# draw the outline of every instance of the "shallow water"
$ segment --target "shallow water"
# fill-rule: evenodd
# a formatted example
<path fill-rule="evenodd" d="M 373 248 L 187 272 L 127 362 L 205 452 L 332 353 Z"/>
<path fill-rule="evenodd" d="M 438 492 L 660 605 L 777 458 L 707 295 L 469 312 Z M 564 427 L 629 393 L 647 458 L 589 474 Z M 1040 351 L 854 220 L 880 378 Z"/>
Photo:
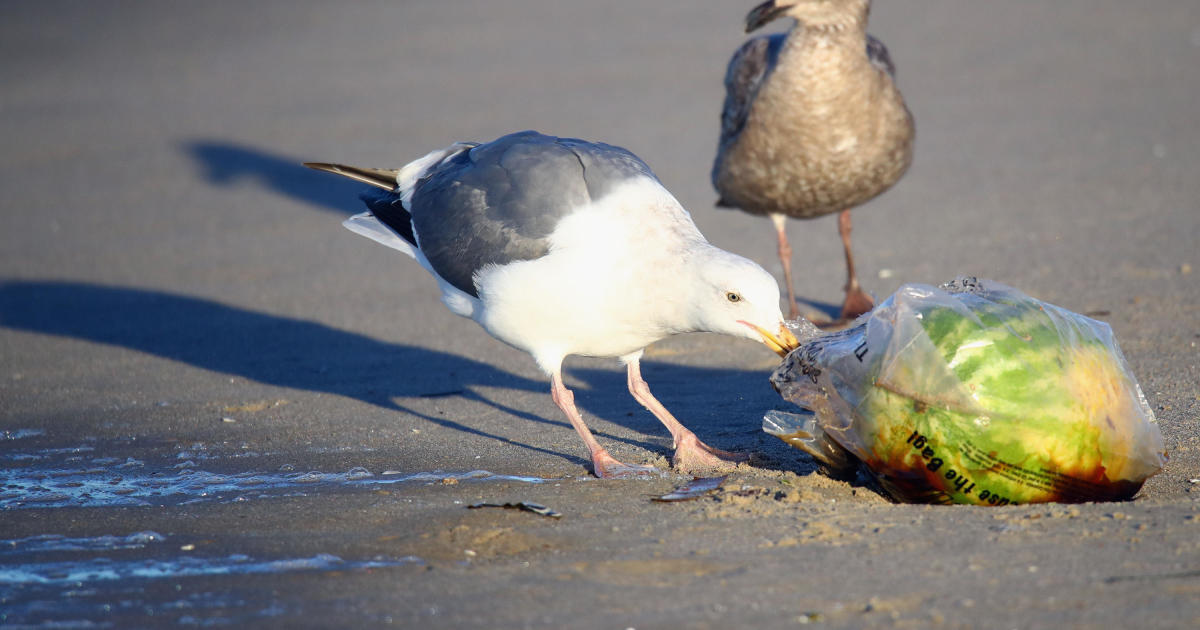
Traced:
<path fill-rule="evenodd" d="M 197 581 L 176 596 L 182 580 L 242 576 L 325 572 L 331 575 L 425 564 L 417 556 L 348 558 L 322 552 L 300 557 L 255 557 L 227 547 L 207 553 L 168 541 L 168 536 L 151 530 L 76 538 L 52 533 L 0 540 L 0 628 L 121 628 L 128 619 L 151 618 L 181 626 L 249 626 L 279 615 L 296 613 L 296 603 L 239 597 L 226 590 L 196 587 Z M 503 481 L 529 483 L 551 481 L 540 477 L 501 475 L 482 470 L 450 472 L 353 469 L 342 471 L 310 470 L 292 463 L 279 464 L 279 455 L 226 446 L 216 447 L 200 443 L 168 447 L 82 438 L 76 445 L 48 444 L 39 429 L 13 429 L 0 432 L 0 511 L 87 508 L 167 507 L 209 503 L 233 503 L 332 493 L 368 491 L 405 484 Z"/>
<path fill-rule="evenodd" d="M 231 554 L 227 556 L 209 558 L 189 556 L 179 556 L 163 559 L 152 559 L 117 561 L 106 558 L 95 558 L 90 560 L 17 564 L 6 564 L 0 568 L 0 589 L 11 586 L 40 585 L 70 585 L 76 587 L 107 581 L 127 579 L 165 579 L 200 576 L 272 573 L 309 570 L 326 571 L 334 570 L 343 571 L 365 568 L 377 568 L 407 564 L 423 564 L 422 560 L 415 556 L 396 558 L 378 557 L 363 561 L 348 562 L 330 554 L 318 554 L 308 558 L 255 559 L 242 554 Z M 1 590 L 4 596 L 10 594 Z"/>
<path fill-rule="evenodd" d="M 297 471 L 295 464 L 284 464 L 276 470 L 242 470 L 234 472 L 216 472 L 212 463 L 221 462 L 219 468 L 228 471 L 228 460 L 250 463 L 264 459 L 266 454 L 242 450 L 223 452 L 197 443 L 172 453 L 138 458 L 105 456 L 99 454 L 123 451 L 85 444 L 67 447 L 22 448 L 14 443 L 24 438 L 41 435 L 39 431 L 18 429 L 4 432 L 0 439 L 8 442 L 0 452 L 0 509 L 80 507 L 151 506 L 183 505 L 204 502 L 239 502 L 281 496 L 303 496 L 340 489 L 368 489 L 405 483 L 456 481 L 510 481 L 540 483 L 548 480 L 540 477 L 500 475 L 481 470 L 458 472 L 432 471 L 408 472 L 389 470 L 374 472 L 362 467 L 355 467 L 343 472 Z"/>
<path fill-rule="evenodd" d="M 199 577 L 316 572 L 348 572 L 425 563 L 417 556 L 385 557 L 348 561 L 331 554 L 320 553 L 309 557 L 263 559 L 240 554 L 210 556 L 182 552 L 183 548 L 169 544 L 166 536 L 149 531 L 130 534 L 75 538 L 47 535 L 0 541 L 0 628 L 104 628 L 122 625 L 111 616 L 125 614 L 171 620 L 177 625 L 236 626 L 283 613 L 285 606 L 251 606 L 223 590 L 191 590 L 177 598 L 151 598 L 145 591 L 169 580 Z M 149 551 L 153 557 L 124 557 L 132 550 Z M 86 558 L 72 558 L 60 552 L 89 552 Z"/>
<path fill-rule="evenodd" d="M 141 549 L 152 543 L 161 542 L 165 537 L 153 531 L 144 531 L 124 536 L 105 536 L 78 538 L 71 538 L 53 534 L 48 534 L 12 540 L 0 540 L 0 559 L 15 553 L 32 553 L 56 551 L 102 551 L 124 549 Z M 8 568 L 0 567 L 0 574 Z M 0 582 L 4 582 L 4 578 L 0 576 Z"/>

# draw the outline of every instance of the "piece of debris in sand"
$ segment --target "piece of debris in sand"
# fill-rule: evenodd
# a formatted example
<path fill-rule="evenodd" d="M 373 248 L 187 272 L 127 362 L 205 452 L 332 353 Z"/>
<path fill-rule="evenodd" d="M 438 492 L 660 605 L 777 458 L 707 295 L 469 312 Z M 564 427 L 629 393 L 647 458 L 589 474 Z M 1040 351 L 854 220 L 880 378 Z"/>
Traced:
<path fill-rule="evenodd" d="M 561 518 L 562 514 L 545 506 L 536 503 L 528 502 L 511 502 L 502 504 L 494 503 L 478 503 L 467 506 L 469 510 L 490 507 L 497 508 L 516 509 L 529 512 L 551 518 Z"/>
<path fill-rule="evenodd" d="M 697 477 L 684 486 L 676 489 L 671 492 L 658 497 L 653 498 L 654 501 L 663 502 L 674 502 L 692 500 L 700 498 L 717 490 L 728 476 L 704 478 Z"/>

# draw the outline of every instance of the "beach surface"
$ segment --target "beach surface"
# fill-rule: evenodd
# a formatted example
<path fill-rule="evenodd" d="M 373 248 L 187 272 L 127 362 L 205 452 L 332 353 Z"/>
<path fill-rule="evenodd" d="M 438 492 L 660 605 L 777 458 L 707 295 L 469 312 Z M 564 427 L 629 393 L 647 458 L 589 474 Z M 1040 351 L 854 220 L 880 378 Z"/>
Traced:
<path fill-rule="evenodd" d="M 442 307 L 434 280 L 412 260 L 342 229 L 362 186 L 299 166 L 309 160 L 393 168 L 458 140 L 485 141 L 522 128 L 624 146 L 646 160 L 713 242 L 780 274 L 770 221 L 715 207 L 709 172 L 717 141 L 724 69 L 752 3 L 664 1 L 221 2 L 11 3 L 0 26 L 0 556 L 0 627 L 237 627 L 624 628 L 1179 628 L 1200 626 L 1200 384 L 1200 5 L 1193 0 L 1013 2 L 880 0 L 872 10 L 870 31 L 887 43 L 918 130 L 914 165 L 897 186 L 854 212 L 855 251 L 864 288 L 882 299 L 907 282 L 938 284 L 961 274 L 989 278 L 1110 324 L 1157 417 L 1171 461 L 1131 502 L 991 508 L 894 504 L 864 477 L 847 483 L 818 475 L 811 459 L 760 430 L 765 411 L 792 408 L 767 383 L 779 359 L 759 344 L 711 335 L 676 336 L 648 348 L 642 370 L 658 398 L 708 444 L 754 454 L 709 495 L 676 504 L 651 500 L 691 480 L 669 472 L 670 436 L 628 393 L 618 361 L 568 358 L 564 377 L 597 438 L 621 461 L 657 465 L 666 475 L 646 480 L 596 480 L 578 437 L 551 401 L 548 381 L 530 358 Z M 843 261 L 834 218 L 790 222 L 798 294 L 825 311 L 841 302 Z M 472 504 L 540 503 L 561 516 Z"/>

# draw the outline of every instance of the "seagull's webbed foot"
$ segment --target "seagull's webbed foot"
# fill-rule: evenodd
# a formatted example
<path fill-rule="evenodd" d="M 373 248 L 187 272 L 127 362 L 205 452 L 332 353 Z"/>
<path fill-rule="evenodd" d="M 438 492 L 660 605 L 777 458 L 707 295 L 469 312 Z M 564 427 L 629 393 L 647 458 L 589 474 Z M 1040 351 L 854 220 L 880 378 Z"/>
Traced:
<path fill-rule="evenodd" d="M 845 288 L 845 297 L 839 318 L 832 325 L 841 325 L 852 321 L 861 315 L 870 311 L 874 305 L 873 299 L 861 289 L 859 284 L 852 253 L 850 239 L 852 230 L 850 210 L 846 209 L 839 213 L 838 220 L 839 233 L 843 243 L 847 272 L 847 282 Z"/>
<path fill-rule="evenodd" d="M 594 454 L 592 463 L 595 476 L 602 479 L 622 479 L 639 478 L 649 476 L 659 476 L 663 473 L 653 466 L 624 464 L 613 457 L 604 449 Z"/>
<path fill-rule="evenodd" d="M 672 460 L 673 466 L 682 473 L 704 473 L 730 470 L 739 463 L 749 460 L 749 455 L 733 453 L 711 447 L 699 440 L 694 433 L 678 422 L 674 417 L 652 394 L 640 373 L 639 357 L 635 356 L 628 359 L 627 367 L 628 387 L 634 398 L 655 415 L 671 433 L 676 450 Z"/>
<path fill-rule="evenodd" d="M 673 466 L 680 472 L 696 475 L 730 471 L 740 463 L 749 461 L 749 454 L 729 452 L 712 447 L 699 440 L 691 431 L 681 437 L 675 451 L 672 461 Z"/>
<path fill-rule="evenodd" d="M 840 322 L 847 322 L 852 321 L 861 315 L 870 311 L 874 306 L 874 302 L 872 298 L 860 288 L 856 286 L 847 290 L 839 318 Z"/>
<path fill-rule="evenodd" d="M 599 443 L 583 421 L 574 403 L 573 393 L 564 386 L 559 371 L 555 371 L 551 374 L 552 382 L 552 398 L 567 417 L 588 448 L 592 460 L 593 472 L 597 478 L 632 478 L 655 475 L 662 475 L 660 471 L 650 466 L 633 465 L 625 464 L 617 460 Z"/>

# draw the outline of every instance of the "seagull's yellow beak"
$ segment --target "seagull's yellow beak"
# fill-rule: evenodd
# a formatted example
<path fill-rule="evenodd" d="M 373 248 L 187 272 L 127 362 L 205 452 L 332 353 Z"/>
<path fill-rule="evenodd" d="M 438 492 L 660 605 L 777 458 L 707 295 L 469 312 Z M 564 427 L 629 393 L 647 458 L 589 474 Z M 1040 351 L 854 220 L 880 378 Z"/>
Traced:
<path fill-rule="evenodd" d="M 801 345 L 794 334 L 785 326 L 781 323 L 779 327 L 779 332 L 774 334 L 761 327 L 746 321 L 740 321 L 744 324 L 752 328 L 761 336 L 764 343 L 768 348 L 782 357 L 786 357 L 788 353 Z"/>

